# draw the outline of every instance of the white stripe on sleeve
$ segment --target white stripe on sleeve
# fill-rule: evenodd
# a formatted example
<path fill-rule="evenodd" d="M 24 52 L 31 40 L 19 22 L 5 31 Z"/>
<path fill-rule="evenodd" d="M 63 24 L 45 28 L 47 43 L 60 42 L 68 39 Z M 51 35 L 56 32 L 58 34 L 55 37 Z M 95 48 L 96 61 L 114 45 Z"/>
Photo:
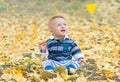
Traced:
<path fill-rule="evenodd" d="M 75 59 L 84 58 L 84 54 L 81 52 L 82 53 L 78 53 L 74 55 L 74 57 Z"/>

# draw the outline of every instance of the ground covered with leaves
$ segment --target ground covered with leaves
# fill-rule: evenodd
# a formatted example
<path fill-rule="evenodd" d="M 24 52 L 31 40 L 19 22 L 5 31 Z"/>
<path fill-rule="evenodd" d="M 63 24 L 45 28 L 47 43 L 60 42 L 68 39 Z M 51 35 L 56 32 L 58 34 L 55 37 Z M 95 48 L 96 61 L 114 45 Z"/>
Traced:
<path fill-rule="evenodd" d="M 73 39 L 74 39 L 82 51 L 85 55 L 85 58 L 88 64 L 86 67 L 82 67 L 78 70 L 74 76 L 69 76 L 63 73 L 63 77 L 61 77 L 59 73 L 56 78 L 51 78 L 46 80 L 42 79 L 40 74 L 43 70 L 42 63 L 46 58 L 38 54 L 38 46 L 39 42 L 46 40 L 49 36 L 50 34 L 47 27 L 47 23 L 49 19 L 51 14 L 53 14 L 52 12 L 58 12 L 58 10 L 57 9 L 53 11 L 47 15 L 45 14 L 47 13 L 34 12 L 36 13 L 31 15 L 28 11 L 26 11 L 22 13 L 17 13 L 15 9 L 19 8 L 20 4 L 13 5 L 13 3 L 8 1 L 1 0 L 2 6 L 3 7 L 0 7 L 1 14 L 0 15 L 0 82 L 119 82 L 120 80 L 120 20 L 119 22 L 120 12 L 120 2 L 115 1 L 111 2 L 109 0 L 105 2 L 104 1 L 99 4 L 98 3 L 98 8 L 97 8 L 95 13 L 85 14 L 83 14 L 87 17 L 81 16 L 79 16 L 79 11 L 77 11 L 75 15 L 70 13 L 70 11 L 65 13 L 59 13 L 66 17 L 69 30 L 68 35 Z M 67 0 L 68 1 L 63 3 L 68 3 L 70 4 L 64 7 L 68 10 L 69 5 L 74 5 L 75 1 Z M 36 0 L 34 3 L 30 2 L 29 1 L 30 7 L 34 7 L 36 2 L 40 0 Z M 56 0 L 54 6 L 58 7 L 60 5 L 56 5 L 60 2 Z M 42 1 L 41 4 L 39 2 L 39 5 L 44 5 Z M 70 77 L 69 79 L 63 78 L 64 77 Z M 71 11 L 75 10 L 74 8 L 71 8 Z M 24 3 L 21 9 L 25 6 Z M 16 0 L 16 3 L 21 3 L 19 2 Z M 46 3 L 50 1 L 46 0 Z M 37 7 L 37 10 L 39 10 L 39 7 Z M 27 13 L 24 16 L 23 13 Z M 49 8 L 47 8 L 48 10 L 49 12 Z M 76 6 L 73 7 L 77 8 Z"/>

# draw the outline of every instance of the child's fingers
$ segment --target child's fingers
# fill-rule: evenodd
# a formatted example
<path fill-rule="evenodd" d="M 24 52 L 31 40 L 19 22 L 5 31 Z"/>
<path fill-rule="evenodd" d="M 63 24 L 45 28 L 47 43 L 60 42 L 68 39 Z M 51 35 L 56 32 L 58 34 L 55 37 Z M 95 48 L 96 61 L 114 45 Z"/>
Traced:
<path fill-rule="evenodd" d="M 43 47 L 43 45 L 39 45 L 39 48 L 42 49 L 46 49 L 46 48 L 45 44 Z"/>
<path fill-rule="evenodd" d="M 46 45 L 46 42 L 44 41 L 42 42 L 40 42 L 39 45 Z"/>
<path fill-rule="evenodd" d="M 46 41 L 43 41 L 39 43 L 39 47 L 44 46 L 46 46 Z"/>
<path fill-rule="evenodd" d="M 87 66 L 87 64 L 84 60 L 83 62 L 84 66 Z"/>
<path fill-rule="evenodd" d="M 81 64 L 82 62 L 84 66 L 87 66 L 87 64 L 85 60 L 81 59 L 80 62 Z"/>
<path fill-rule="evenodd" d="M 84 66 L 87 66 L 87 64 L 88 63 L 84 62 Z"/>

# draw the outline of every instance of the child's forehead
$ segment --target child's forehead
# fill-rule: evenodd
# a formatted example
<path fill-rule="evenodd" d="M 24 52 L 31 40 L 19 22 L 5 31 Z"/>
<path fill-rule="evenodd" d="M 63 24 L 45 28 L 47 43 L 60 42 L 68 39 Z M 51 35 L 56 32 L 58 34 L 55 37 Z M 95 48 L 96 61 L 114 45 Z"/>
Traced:
<path fill-rule="evenodd" d="M 65 19 L 61 18 L 56 18 L 52 20 L 51 19 L 51 23 L 57 23 L 62 22 L 66 22 Z"/>
<path fill-rule="evenodd" d="M 61 17 L 55 17 L 57 18 L 53 18 L 49 20 L 48 25 L 49 28 L 53 26 L 54 25 L 61 23 L 66 23 L 66 22 L 65 18 Z"/>

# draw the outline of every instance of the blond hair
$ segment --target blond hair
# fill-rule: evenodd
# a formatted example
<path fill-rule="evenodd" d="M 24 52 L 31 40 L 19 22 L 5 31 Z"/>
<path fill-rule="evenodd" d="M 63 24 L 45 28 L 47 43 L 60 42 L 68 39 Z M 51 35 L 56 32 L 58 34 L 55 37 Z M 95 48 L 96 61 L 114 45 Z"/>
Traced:
<path fill-rule="evenodd" d="M 64 16 L 60 15 L 56 15 L 56 16 L 51 17 L 49 21 L 48 22 L 48 26 L 50 29 L 51 24 L 50 26 L 52 20 L 56 19 L 57 18 L 61 18 L 65 20 Z"/>

